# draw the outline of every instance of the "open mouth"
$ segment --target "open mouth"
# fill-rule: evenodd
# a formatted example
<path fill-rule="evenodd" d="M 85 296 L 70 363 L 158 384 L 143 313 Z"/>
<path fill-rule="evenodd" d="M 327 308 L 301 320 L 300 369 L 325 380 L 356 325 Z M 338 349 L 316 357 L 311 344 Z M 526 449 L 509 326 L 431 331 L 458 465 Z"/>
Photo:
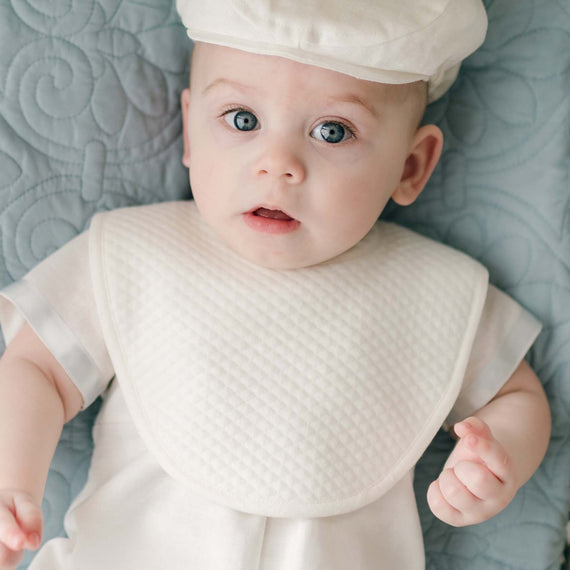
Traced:
<path fill-rule="evenodd" d="M 264 218 L 276 220 L 289 221 L 294 219 L 281 210 L 277 210 L 269 209 L 261 207 L 253 211 L 252 213 L 254 216 L 258 216 Z"/>
<path fill-rule="evenodd" d="M 274 234 L 288 233 L 299 228 L 300 222 L 282 210 L 263 207 L 259 207 L 244 214 L 244 219 L 247 225 L 252 229 L 259 232 Z"/>

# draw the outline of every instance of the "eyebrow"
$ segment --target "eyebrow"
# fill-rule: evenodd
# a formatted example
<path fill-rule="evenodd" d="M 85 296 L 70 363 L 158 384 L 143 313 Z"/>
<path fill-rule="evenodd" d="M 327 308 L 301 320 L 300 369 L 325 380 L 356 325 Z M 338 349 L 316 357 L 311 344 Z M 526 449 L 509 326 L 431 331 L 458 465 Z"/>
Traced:
<path fill-rule="evenodd" d="M 328 101 L 342 103 L 355 104 L 361 107 L 371 115 L 375 118 L 378 118 L 378 112 L 372 104 L 365 99 L 357 95 L 352 93 L 342 95 L 329 97 Z"/>
<path fill-rule="evenodd" d="M 209 84 L 203 89 L 202 94 L 205 94 L 209 92 L 219 86 L 228 86 L 241 91 L 251 91 L 251 88 L 239 82 L 232 80 L 224 78 L 217 78 Z"/>
<path fill-rule="evenodd" d="M 355 104 L 363 108 L 367 112 L 375 118 L 379 116 L 378 112 L 372 104 L 365 99 L 354 93 L 340 94 L 342 95 L 328 97 L 326 102 Z M 240 82 L 224 78 L 217 78 L 210 83 L 203 89 L 202 94 L 206 94 L 211 91 L 220 86 L 227 86 L 240 91 L 251 91 L 254 89 Z"/>

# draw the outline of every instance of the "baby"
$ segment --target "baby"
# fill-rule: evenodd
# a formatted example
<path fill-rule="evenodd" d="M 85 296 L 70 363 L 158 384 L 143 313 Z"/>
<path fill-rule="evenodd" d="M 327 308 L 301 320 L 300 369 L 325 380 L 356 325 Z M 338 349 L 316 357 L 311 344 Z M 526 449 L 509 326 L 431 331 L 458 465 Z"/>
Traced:
<path fill-rule="evenodd" d="M 49 465 L 63 425 L 102 393 L 105 401 L 94 428 L 95 447 L 88 482 L 66 517 L 67 538 L 51 540 L 36 554 L 31 569 L 151 569 L 262 570 L 424 568 L 424 552 L 411 482 L 414 465 L 442 423 L 451 424 L 458 442 L 428 494 L 429 507 L 440 520 L 455 526 L 482 523 L 503 509 L 540 464 L 550 435 L 550 415 L 541 384 L 523 358 L 541 328 L 529 314 L 489 284 L 486 271 L 474 260 L 403 228 L 377 220 L 390 198 L 403 207 L 416 201 L 440 157 L 443 135 L 435 125 L 419 126 L 426 103 L 441 95 L 453 81 L 459 62 L 482 42 L 486 20 L 479 0 L 374 2 L 239 1 L 180 0 L 178 8 L 195 44 L 189 89 L 183 92 L 184 154 L 195 201 L 129 208 L 97 215 L 89 229 L 4 291 L 0 314 L 8 347 L 0 363 L 0 569 L 16 568 L 24 549 L 38 549 L 42 531 L 41 502 Z"/>

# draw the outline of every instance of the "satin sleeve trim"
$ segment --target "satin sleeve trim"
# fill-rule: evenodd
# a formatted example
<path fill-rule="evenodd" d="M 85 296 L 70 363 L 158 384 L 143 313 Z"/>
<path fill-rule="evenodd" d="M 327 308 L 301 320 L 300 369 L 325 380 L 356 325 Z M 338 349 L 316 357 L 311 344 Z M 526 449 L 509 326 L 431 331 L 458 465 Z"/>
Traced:
<path fill-rule="evenodd" d="M 6 343 L 10 342 L 19 328 L 27 321 L 48 349 L 65 370 L 80 392 L 83 399 L 83 409 L 87 408 L 105 389 L 109 383 L 104 378 L 99 368 L 75 333 L 69 328 L 61 317 L 39 290 L 26 280 L 22 280 L 9 285 L 0 292 L 0 296 L 11 303 L 21 316 L 19 324 L 15 322 L 15 316 L 6 317 L 6 320 L 11 321 L 10 330 L 5 330 Z M 2 322 L 3 328 L 6 312 L 6 305 L 2 310 Z"/>
<path fill-rule="evenodd" d="M 523 359 L 541 332 L 542 325 L 536 318 L 505 294 L 490 285 L 489 294 L 504 306 L 510 304 L 512 308 L 507 309 L 514 315 L 510 320 L 509 325 L 502 338 L 498 339 L 495 355 L 481 366 L 476 362 L 470 363 L 473 370 L 468 369 L 465 382 L 459 397 L 446 421 L 446 425 L 450 426 L 470 416 L 494 398 L 497 393 L 509 379 Z"/>

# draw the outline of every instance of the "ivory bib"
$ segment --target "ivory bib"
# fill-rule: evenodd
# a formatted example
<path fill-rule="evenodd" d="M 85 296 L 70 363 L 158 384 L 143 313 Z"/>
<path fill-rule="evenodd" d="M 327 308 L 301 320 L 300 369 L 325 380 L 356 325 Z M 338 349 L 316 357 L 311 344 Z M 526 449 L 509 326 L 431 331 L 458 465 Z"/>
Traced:
<path fill-rule="evenodd" d="M 162 467 L 173 477 L 205 497 L 235 509 L 266 516 L 287 517 L 331 516 L 356 509 L 378 499 L 412 468 L 448 414 L 458 394 L 487 291 L 488 272 L 471 258 L 398 226 L 379 222 L 355 248 L 324 264 L 299 270 L 270 270 L 248 263 L 222 244 L 202 220 L 193 202 L 177 202 L 117 210 L 95 216 L 90 233 L 90 253 L 95 294 L 105 338 L 127 405 L 140 434 Z"/>

